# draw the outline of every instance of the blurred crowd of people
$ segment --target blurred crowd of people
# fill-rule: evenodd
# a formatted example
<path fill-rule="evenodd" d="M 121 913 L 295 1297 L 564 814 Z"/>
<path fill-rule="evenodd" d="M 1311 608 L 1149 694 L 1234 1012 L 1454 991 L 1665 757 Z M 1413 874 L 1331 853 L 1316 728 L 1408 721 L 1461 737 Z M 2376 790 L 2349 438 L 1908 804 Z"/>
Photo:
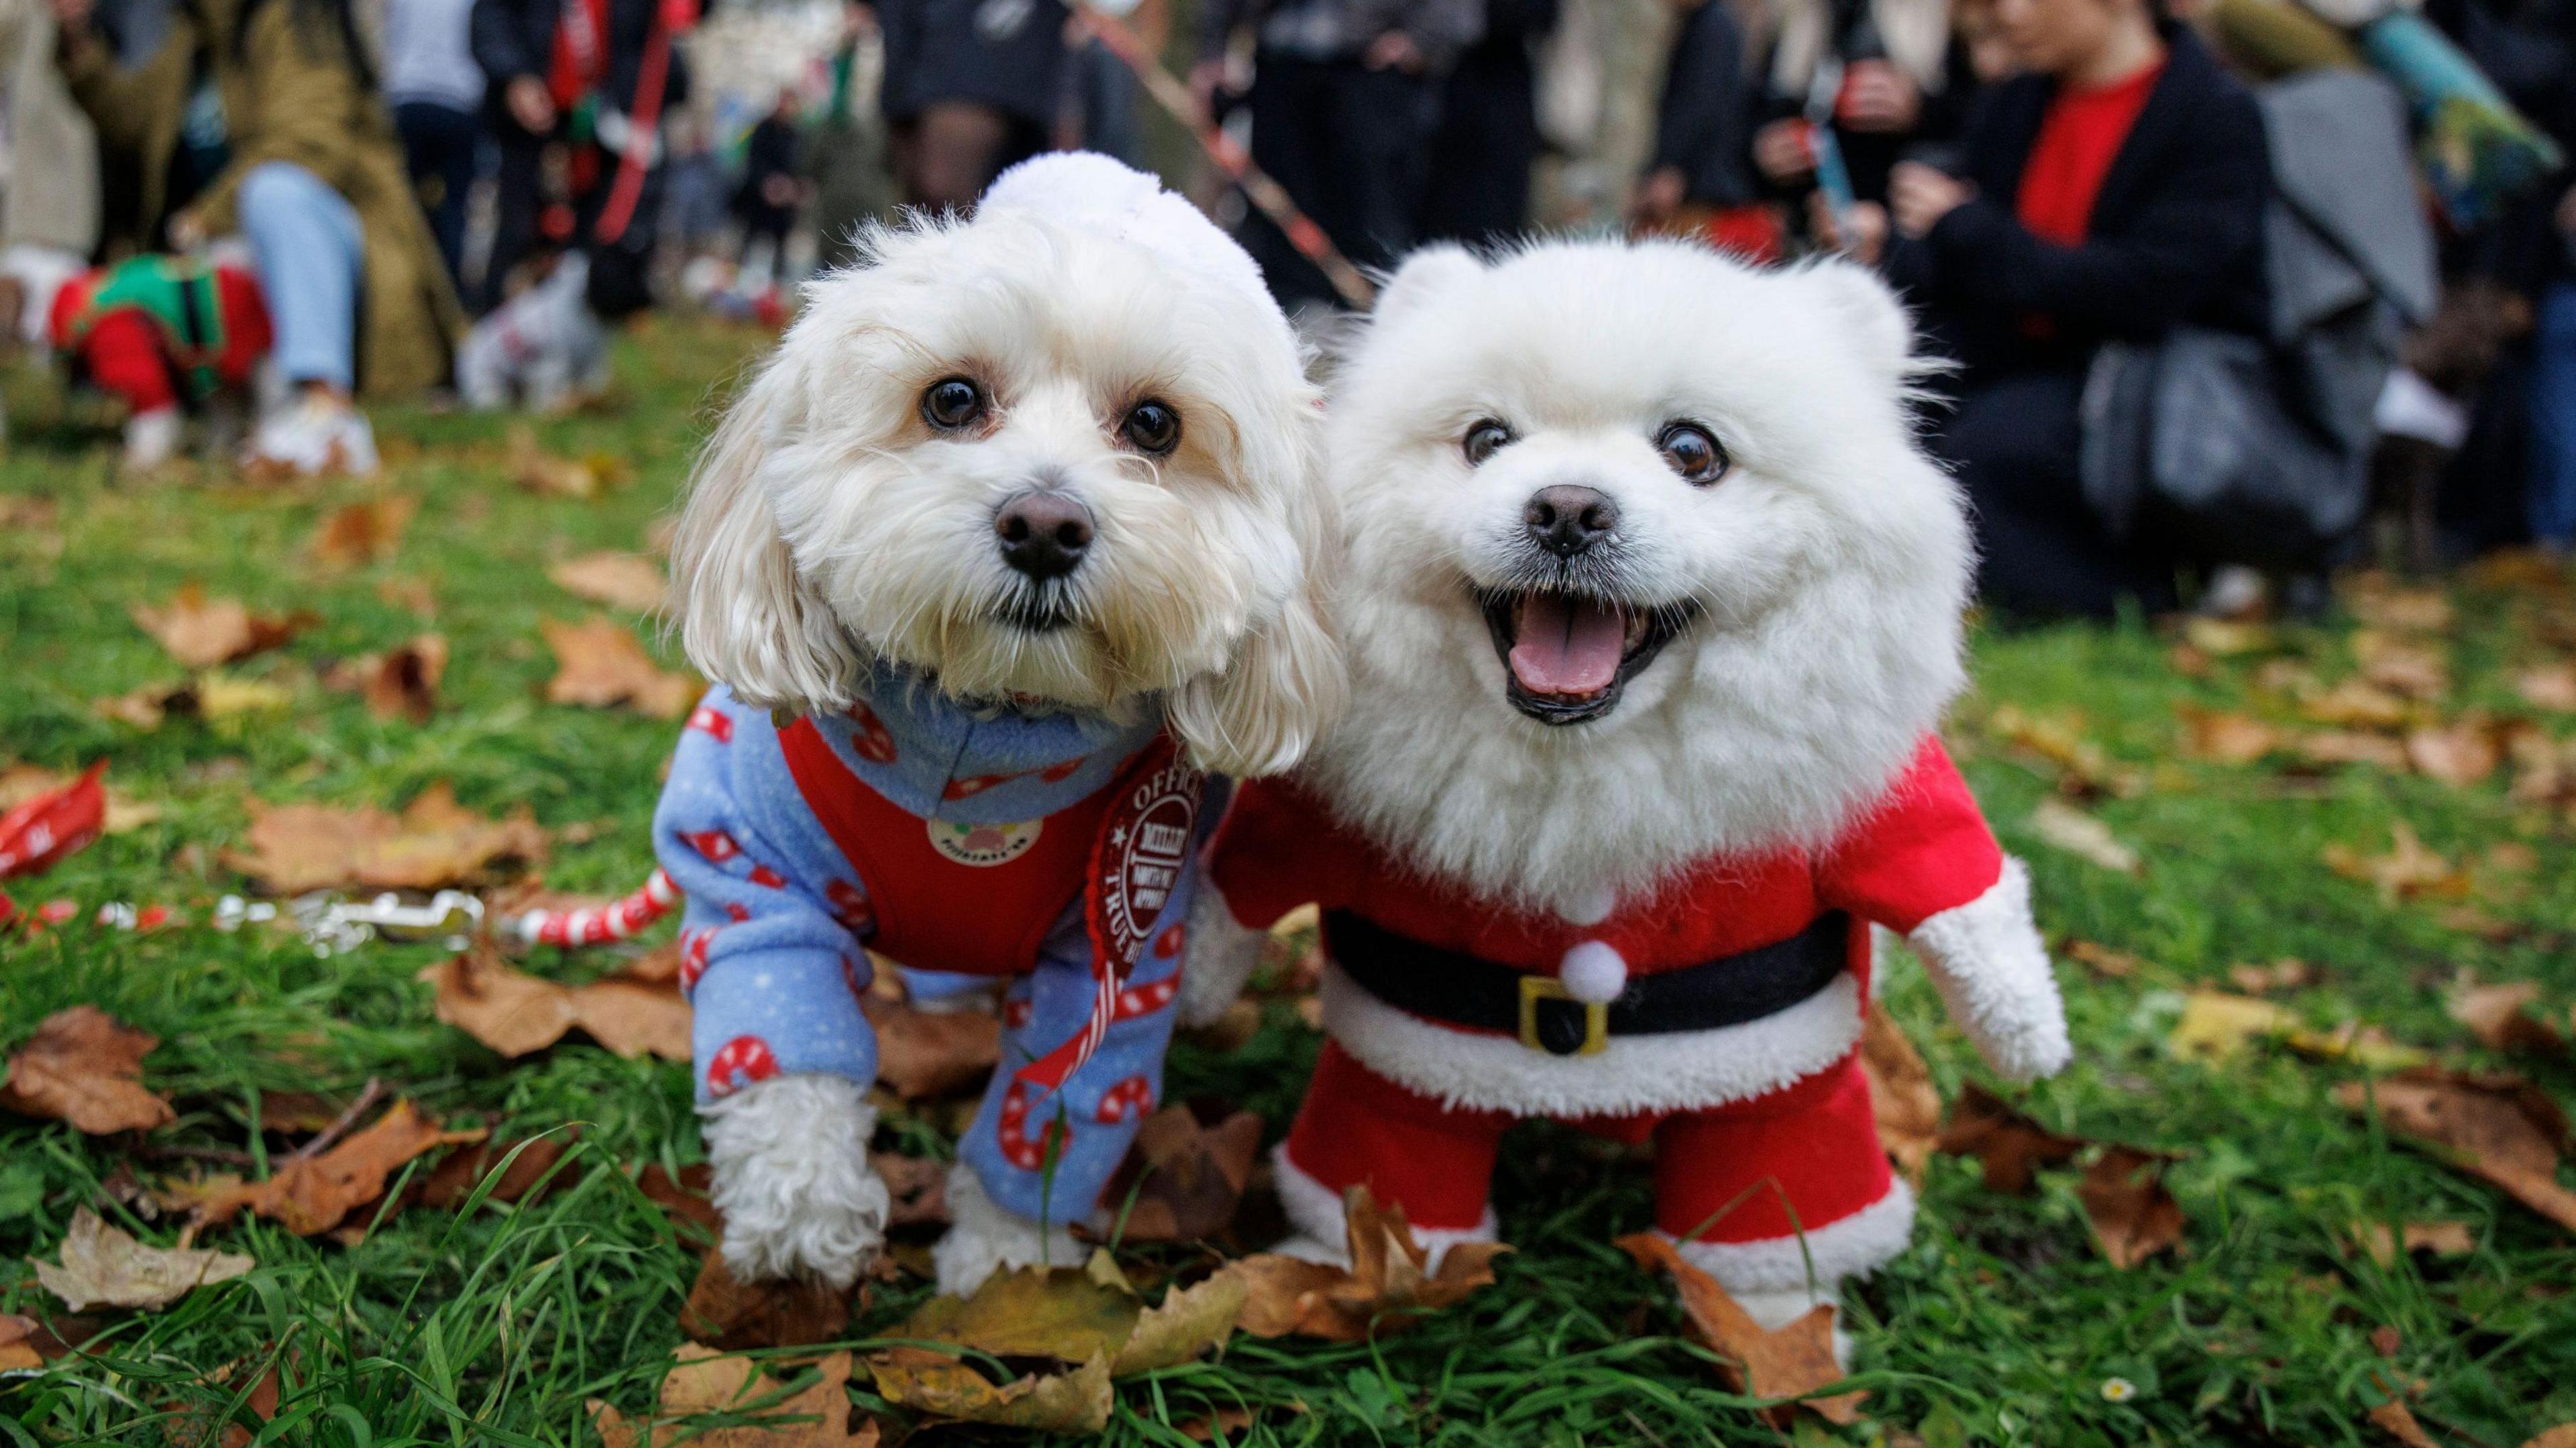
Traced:
<path fill-rule="evenodd" d="M 128 460 L 149 465 L 200 430 L 258 470 L 372 470 L 364 400 L 451 388 L 473 406 L 561 406 L 600 384 L 612 331 L 656 300 L 685 300 L 778 321 L 802 272 L 848 260 L 857 226 L 903 205 L 964 208 L 1002 168 L 1037 151 L 1081 145 L 1164 171 L 1236 228 L 1290 306 L 1348 306 L 1352 275 L 1437 240 L 1489 246 L 1554 226 L 1694 236 L 1766 263 L 1837 252 L 1878 268 L 1913 306 L 1928 356 L 1929 436 L 1972 495 L 1990 600 L 2038 615 L 2306 603 L 2326 569 L 2371 551 L 2420 567 L 2516 541 L 2565 551 L 2576 531 L 2576 0 L 2163 0 L 768 0 L 363 0 L 0 0 L 0 315 L 129 407 Z M 1228 164 L 1244 157 L 1278 189 L 1251 207 Z"/>

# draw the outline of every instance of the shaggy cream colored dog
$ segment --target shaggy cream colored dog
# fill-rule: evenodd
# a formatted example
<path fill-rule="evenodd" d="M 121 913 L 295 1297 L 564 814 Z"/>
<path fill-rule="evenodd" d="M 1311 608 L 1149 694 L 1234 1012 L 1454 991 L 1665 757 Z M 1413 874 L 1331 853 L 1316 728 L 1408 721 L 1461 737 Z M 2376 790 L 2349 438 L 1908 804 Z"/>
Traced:
<path fill-rule="evenodd" d="M 1935 726 L 1963 682 L 1961 625 L 1972 547 L 1958 491 L 1918 447 L 1910 405 L 1918 370 L 1901 306 L 1869 272 L 1844 264 L 1759 272 L 1686 244 L 1540 243 L 1488 261 L 1445 247 L 1406 262 L 1331 387 L 1327 469 L 1346 524 L 1348 561 L 1339 617 L 1353 668 L 1353 708 L 1291 784 L 1249 787 L 1221 834 L 1195 916 L 1184 1014 L 1209 1015 L 1232 996 L 1257 951 L 1253 931 L 1307 898 L 1326 906 L 1325 1060 L 1277 1164 L 1301 1251 L 1339 1252 L 1341 1190 L 1365 1181 L 1441 1243 L 1493 1234 L 1484 1185 L 1505 1123 L 1539 1115 L 1658 1145 L 1658 1222 L 1765 1320 L 1782 1322 L 1903 1247 L 1913 1203 L 1878 1151 L 1855 1058 L 1875 921 L 1909 936 L 1967 1034 L 2009 1076 L 2053 1073 L 2070 1054 L 2061 1007 L 2018 863 L 2004 859 L 1939 747 Z"/>

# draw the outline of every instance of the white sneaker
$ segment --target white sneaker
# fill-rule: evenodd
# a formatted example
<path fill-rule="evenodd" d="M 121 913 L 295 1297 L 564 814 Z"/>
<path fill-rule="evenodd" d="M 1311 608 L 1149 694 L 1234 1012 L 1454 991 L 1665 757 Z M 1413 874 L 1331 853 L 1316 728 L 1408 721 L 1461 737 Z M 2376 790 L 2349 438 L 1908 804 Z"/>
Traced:
<path fill-rule="evenodd" d="M 243 467 L 253 475 L 314 477 L 337 473 L 361 477 L 374 476 L 380 465 L 372 431 L 364 414 L 348 403 L 320 395 L 307 395 L 262 420 L 243 456 Z"/>
<path fill-rule="evenodd" d="M 132 414 L 125 424 L 122 468 L 129 472 L 148 472 L 172 460 L 179 448 L 183 431 L 183 414 L 174 404 Z"/>

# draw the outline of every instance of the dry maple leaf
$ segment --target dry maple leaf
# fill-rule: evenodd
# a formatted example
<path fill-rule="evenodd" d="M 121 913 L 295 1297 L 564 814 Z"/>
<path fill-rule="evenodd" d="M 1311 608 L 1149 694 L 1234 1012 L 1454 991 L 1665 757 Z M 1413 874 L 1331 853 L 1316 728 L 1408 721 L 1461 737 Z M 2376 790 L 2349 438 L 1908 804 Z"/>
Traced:
<path fill-rule="evenodd" d="M 2301 1024 L 2296 1013 L 2276 1002 L 2206 990 L 2193 992 L 2185 1001 L 2184 1009 L 2166 1038 L 2166 1048 L 2174 1057 L 2214 1065 L 2234 1058 L 2254 1039 L 2285 1034 Z"/>
<path fill-rule="evenodd" d="M 1978 1157 L 1987 1189 L 2013 1195 L 2025 1194 L 2032 1189 L 2036 1167 L 2060 1165 L 2073 1159 L 2084 1147 L 2083 1139 L 2050 1132 L 1973 1081 L 1966 1085 L 1938 1144 L 1944 1154 Z"/>
<path fill-rule="evenodd" d="M 1847 1377 L 1834 1355 L 1832 1330 L 1837 1308 L 1824 1302 L 1776 1331 L 1764 1330 L 1710 1275 L 1681 1257 L 1673 1242 L 1659 1232 L 1640 1232 L 1613 1241 L 1648 1271 L 1660 1269 L 1671 1275 L 1694 1336 L 1722 1360 L 1721 1370 L 1737 1390 L 1763 1399 L 1790 1399 L 1834 1423 L 1857 1423 L 1864 1391 L 1819 1396 L 1821 1390 Z M 1785 1427 L 1789 1412 L 1785 1407 L 1768 1413 L 1776 1426 Z"/>
<path fill-rule="evenodd" d="M 2322 692 L 2310 692 L 2299 705 L 2302 716 L 2317 724 L 2366 730 L 2388 730 L 2400 728 L 2416 717 L 2416 708 L 2394 693 L 2359 678 L 2349 678 Z"/>
<path fill-rule="evenodd" d="M 242 1276 L 258 1265 L 249 1256 L 192 1248 L 165 1249 L 148 1246 L 103 1221 L 88 1207 L 76 1209 L 60 1248 L 59 1263 L 33 1263 L 39 1282 L 77 1312 L 96 1306 L 155 1310 L 166 1307 L 197 1287 Z"/>
<path fill-rule="evenodd" d="M 2576 1448 L 2576 1422 L 2551 1427 L 2525 1442 L 2521 1448 Z"/>
<path fill-rule="evenodd" d="M 2366 1416 L 2371 1423 L 2407 1448 L 2443 1448 L 2438 1442 L 2427 1435 L 2403 1401 L 2394 1397 L 2367 1410 Z"/>
<path fill-rule="evenodd" d="M 558 671 L 545 687 L 544 696 L 551 703 L 603 708 L 624 706 L 652 717 L 673 718 L 687 712 L 702 690 L 694 677 L 659 669 L 627 627 L 602 614 L 578 624 L 541 618 L 539 628 L 557 660 Z"/>
<path fill-rule="evenodd" d="M 622 1058 L 649 1054 L 686 1061 L 691 1056 L 690 1010 L 673 985 L 611 976 L 580 986 L 567 986 L 521 972 L 504 962 L 488 943 L 479 942 L 466 952 L 421 970 L 416 978 L 433 984 L 437 1019 L 463 1030 L 502 1055 L 512 1059 L 551 1046 L 576 1026 Z"/>
<path fill-rule="evenodd" d="M 2161 1182 L 2168 1156 L 2116 1145 L 2105 1150 L 2086 1171 L 2077 1189 L 2096 1243 L 2114 1267 L 2126 1269 L 2180 1242 L 2185 1222 L 2181 1208 Z"/>
<path fill-rule="evenodd" d="M 2237 766 L 2253 764 L 2284 745 L 2284 733 L 2273 725 L 2247 715 L 2207 710 L 2186 704 L 2176 708 L 2184 725 L 2183 751 L 2188 755 L 2224 765 Z"/>
<path fill-rule="evenodd" d="M 271 893 L 290 895 L 337 887 L 427 890 L 482 881 L 508 861 L 539 862 L 546 856 L 547 837 L 523 805 L 497 822 L 460 807 L 446 782 L 425 788 L 398 817 L 368 805 L 353 809 L 314 804 L 272 806 L 254 800 L 246 850 L 225 850 L 221 857 L 226 865 L 256 879 Z"/>
<path fill-rule="evenodd" d="M 177 663 L 189 668 L 202 668 L 246 657 L 284 644 L 296 633 L 320 620 L 308 610 L 288 615 L 253 614 L 236 598 L 209 599 L 200 584 L 188 583 L 164 606 L 135 605 L 129 612 L 138 626 L 158 641 Z"/>
<path fill-rule="evenodd" d="M 2104 822 L 2059 798 L 2052 796 L 2043 799 L 2030 817 L 2031 828 L 2045 843 L 2107 870 L 2130 875 L 2139 874 L 2141 866 L 2137 852 L 2119 841 Z"/>
<path fill-rule="evenodd" d="M 401 1206 L 444 1211 L 459 1210 L 492 1178 L 485 1200 L 507 1204 L 536 1201 L 571 1184 L 569 1175 L 555 1170 L 580 1133 L 576 1124 L 546 1134 L 513 1142 L 480 1141 L 450 1153 L 435 1169 L 417 1180 L 405 1191 Z"/>
<path fill-rule="evenodd" d="M 1428 1270 L 1429 1251 L 1416 1240 L 1400 1205 L 1382 1209 L 1364 1185 L 1347 1190 L 1343 1201 L 1350 1269 L 1274 1254 L 1258 1254 L 1241 1259 L 1224 1270 L 1243 1277 L 1248 1296 L 1237 1326 L 1257 1336 L 1274 1337 L 1294 1332 L 1331 1341 L 1356 1342 L 1409 1324 L 1416 1310 L 1450 1306 L 1494 1280 L 1492 1260 L 1511 1248 L 1497 1242 L 1454 1243 L 1443 1253 L 1436 1272 Z"/>
<path fill-rule="evenodd" d="M 268 1180 L 249 1184 L 228 1175 L 180 1185 L 165 1198 L 166 1205 L 190 1207 L 200 1225 L 218 1226 L 245 1210 L 276 1221 L 296 1235 L 311 1236 L 336 1228 L 355 1208 L 380 1198 L 391 1175 L 411 1160 L 444 1146 L 482 1141 L 487 1133 L 480 1129 L 449 1131 L 419 1113 L 408 1100 L 397 1100 L 376 1122 L 319 1153 L 286 1157 Z"/>
<path fill-rule="evenodd" d="M 1000 1022 L 991 1012 L 980 1010 L 927 1011 L 872 993 L 862 998 L 862 1009 L 877 1036 L 879 1081 L 907 1100 L 929 1100 L 957 1094 L 981 1085 L 1000 1060 Z"/>
<path fill-rule="evenodd" d="M 892 1153 L 872 1152 L 868 1161 L 889 1193 L 891 1204 L 885 1226 L 892 1228 L 922 1223 L 946 1223 L 952 1218 L 945 1190 L 951 1164 L 941 1161 Z"/>
<path fill-rule="evenodd" d="M 0 1086 L 0 1107 L 27 1115 L 62 1120 L 90 1135 L 157 1128 L 175 1119 L 171 1104 L 141 1085 L 141 1061 L 158 1043 L 157 1036 L 123 1024 L 93 1006 L 81 1005 L 57 1012 L 44 1020 L 28 1043 L 9 1059 L 5 1084 Z"/>
<path fill-rule="evenodd" d="M 1879 1144 L 1908 1180 L 1919 1187 L 1928 1161 L 1939 1145 L 1943 1104 L 1925 1063 L 1905 1032 L 1876 1001 L 1871 1001 L 1865 1016 L 1861 1060 L 1875 1114 Z"/>
<path fill-rule="evenodd" d="M 2400 1252 L 2423 1251 L 2437 1257 L 2463 1256 L 2475 1250 L 2479 1239 L 2471 1223 L 2445 1220 L 2404 1224 L 2393 1234 L 2386 1224 L 2378 1222 L 2355 1223 L 2352 1229 L 2353 1239 L 2375 1262 L 2384 1267 L 2392 1265 Z"/>
<path fill-rule="evenodd" d="M 416 725 L 426 723 L 436 711 L 436 691 L 449 658 L 449 647 L 443 636 L 428 632 L 381 654 L 366 654 L 325 674 L 324 681 L 328 687 L 360 693 L 372 717 L 382 720 L 405 718 Z"/>
<path fill-rule="evenodd" d="M 2490 729 L 2482 722 L 2471 720 L 2446 726 L 2418 728 L 2407 735 L 2404 745 L 2408 761 L 2418 773 L 2456 788 L 2465 788 L 2480 783 L 2493 774 L 2501 760 L 2501 752 Z"/>
<path fill-rule="evenodd" d="M 2450 692 L 2449 667 L 2439 646 L 2403 641 L 2381 630 L 2361 629 L 2352 635 L 2349 643 L 2363 678 L 2385 689 L 2417 699 L 2435 700 Z"/>
<path fill-rule="evenodd" d="M 1142 1122 L 1128 1158 L 1101 1198 L 1123 1212 L 1116 1226 L 1122 1241 L 1187 1241 L 1217 1236 L 1231 1224 L 1253 1171 L 1262 1132 L 1262 1119 L 1247 1110 L 1234 1112 L 1212 1127 L 1203 1125 L 1188 1104 L 1175 1104 L 1159 1110 Z"/>
<path fill-rule="evenodd" d="M 2445 1000 L 2450 1016 L 2467 1027 L 2480 1042 L 2491 1050 L 2554 1055 L 2565 1051 L 2565 1038 L 2549 1023 L 2532 1015 L 2527 1008 L 2540 998 L 2541 988 L 2537 982 L 2517 982 L 2483 985 L 2464 973 Z"/>
<path fill-rule="evenodd" d="M 2514 684 L 2516 691 L 2525 702 L 2536 708 L 2553 712 L 2576 712 L 2576 665 L 2561 662 L 2524 670 L 2515 675 Z"/>
<path fill-rule="evenodd" d="M 2554 1174 L 2568 1139 L 2566 1118 L 2546 1094 L 2517 1076 L 2477 1074 L 2420 1067 L 2376 1082 L 2348 1081 L 2335 1088 L 2334 1099 L 2349 1110 L 2376 1111 L 2389 1130 L 2429 1146 L 2439 1158 L 2502 1189 L 2520 1203 L 2576 1233 L 2576 1192 L 2559 1185 Z"/>
<path fill-rule="evenodd" d="M 12 1314 L 0 1314 L 0 1373 L 34 1370 L 42 1367 L 46 1359 L 34 1342 L 39 1326 L 34 1320 Z"/>
<path fill-rule="evenodd" d="M 658 1163 L 646 1163 L 635 1175 L 635 1186 L 644 1196 L 676 1221 L 703 1231 L 710 1242 L 721 1235 L 722 1220 L 710 1198 L 712 1170 L 705 1162 L 682 1166 L 675 1175 Z"/>
<path fill-rule="evenodd" d="M 692 1340 L 724 1351 L 803 1346 L 831 1341 L 841 1336 L 852 1315 L 852 1293 L 806 1278 L 742 1282 L 735 1278 L 717 1249 L 709 1249 L 680 1313 L 680 1329 Z"/>
<path fill-rule="evenodd" d="M 2391 853 L 2380 856 L 2364 856 L 2342 843 L 2329 843 L 2322 853 L 2325 863 L 2338 875 L 2375 885 L 2386 902 L 2430 894 L 2457 898 L 2468 893 L 2472 882 L 2445 857 L 2426 846 L 2402 819 L 2391 826 Z"/>
<path fill-rule="evenodd" d="M 391 555 L 418 507 L 417 499 L 402 495 L 388 495 L 343 505 L 322 518 L 308 543 L 308 551 L 319 561 L 332 568 L 357 568 Z"/>
<path fill-rule="evenodd" d="M 2097 975 L 2112 979 L 2127 979 L 2147 964 L 2140 956 L 2090 941 L 2076 939 L 2066 941 L 2060 949 L 2064 955 L 2086 966 Z"/>
<path fill-rule="evenodd" d="M 878 1393 L 890 1402 L 947 1419 L 1068 1434 L 1097 1434 L 1105 1428 L 1114 1402 L 1109 1361 L 1099 1357 L 1066 1374 L 1028 1375 L 998 1387 L 956 1357 L 928 1349 L 899 1347 L 870 1356 L 868 1364 Z"/>
<path fill-rule="evenodd" d="M 557 586 L 583 599 L 631 612 L 651 614 L 662 608 L 667 588 L 661 571 L 650 559 L 630 552 L 604 551 L 548 565 L 547 575 Z"/>
<path fill-rule="evenodd" d="M 508 464 L 514 481 L 523 488 L 542 495 L 594 501 L 632 478 L 632 471 L 611 454 L 598 451 L 576 460 L 545 453 L 533 429 L 522 424 L 511 429 L 507 440 Z"/>
<path fill-rule="evenodd" d="M 648 1425 L 631 1423 L 612 1406 L 595 1399 L 587 1405 L 605 1448 L 663 1448 L 685 1442 L 693 1448 L 876 1448 L 879 1430 L 873 1420 L 863 1419 L 852 1428 L 853 1411 L 846 1391 L 853 1360 L 846 1350 L 822 1359 L 817 1381 L 790 1396 L 746 1358 L 722 1355 L 693 1342 L 676 1349 L 674 1366 L 662 1382 L 656 1418 Z M 698 1431 L 678 1420 L 718 1413 L 750 1417 L 750 1421 Z"/>

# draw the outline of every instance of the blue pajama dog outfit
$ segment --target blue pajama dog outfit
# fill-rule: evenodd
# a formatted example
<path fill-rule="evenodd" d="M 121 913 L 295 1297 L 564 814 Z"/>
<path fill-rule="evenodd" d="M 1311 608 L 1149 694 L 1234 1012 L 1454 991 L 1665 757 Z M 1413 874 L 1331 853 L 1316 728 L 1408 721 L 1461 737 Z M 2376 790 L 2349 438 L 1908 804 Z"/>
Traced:
<path fill-rule="evenodd" d="M 880 665 L 848 711 L 778 723 L 717 687 L 702 700 L 684 730 L 653 825 L 660 864 L 685 894 L 680 985 L 693 1004 L 696 1090 L 702 1104 L 779 1073 L 829 1072 L 872 1085 L 878 1050 L 861 1005 L 871 974 L 866 949 L 918 970 L 1010 979 L 1003 1003 L 1003 1062 L 959 1151 L 998 1205 L 1058 1226 L 1088 1216 L 1158 1096 L 1204 822 L 1200 776 L 1180 763 L 1152 713 L 1130 725 L 1097 715 L 964 706 L 905 672 Z"/>

